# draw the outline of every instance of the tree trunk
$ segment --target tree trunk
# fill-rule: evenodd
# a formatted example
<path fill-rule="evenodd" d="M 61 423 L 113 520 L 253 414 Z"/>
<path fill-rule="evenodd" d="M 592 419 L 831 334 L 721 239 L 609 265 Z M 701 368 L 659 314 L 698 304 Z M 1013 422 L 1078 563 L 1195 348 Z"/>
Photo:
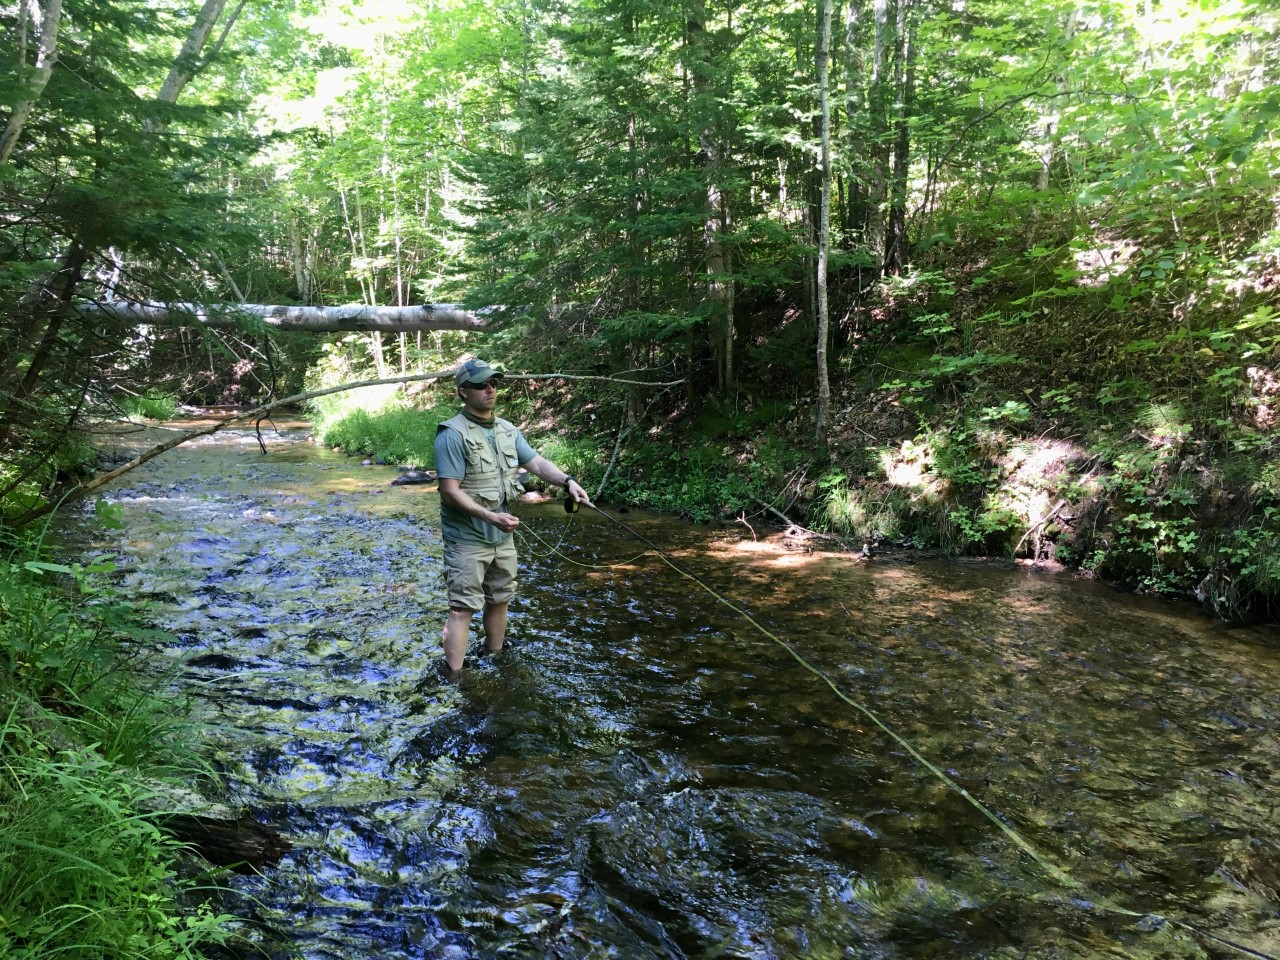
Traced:
<path fill-rule="evenodd" d="M 22 416 L 22 409 L 34 391 L 62 327 L 72 307 L 72 297 L 81 280 L 88 253 L 80 243 L 74 241 L 63 255 L 61 264 L 35 301 L 23 313 L 27 315 L 11 335 L 12 350 L 0 372 L 0 399 L 4 404 L 0 419 L 0 450 L 7 450 L 12 431 Z M 24 372 L 21 366 L 22 349 L 31 346 L 32 352 Z"/>
<path fill-rule="evenodd" d="M 886 64 L 890 30 L 888 0 L 873 0 L 874 38 L 868 95 L 869 133 L 871 164 L 866 192 L 866 218 L 864 237 L 868 251 L 879 269 L 883 268 L 886 249 L 885 228 L 886 200 L 888 195 L 889 163 L 887 108 L 889 93 Z"/>
<path fill-rule="evenodd" d="M 831 118 L 829 88 L 829 71 L 831 38 L 832 0 L 819 0 L 820 10 L 819 40 L 816 60 L 818 89 L 820 106 L 820 192 L 816 288 L 818 317 L 817 328 L 817 345 L 818 401 L 816 438 L 819 445 L 826 445 L 830 405 L 830 391 L 827 350 L 829 335 L 829 317 L 827 271 L 830 240 L 831 144 Z"/>
<path fill-rule="evenodd" d="M 867 120 L 867 106 L 865 92 L 862 87 L 864 70 L 860 45 L 859 26 L 860 0 L 847 0 L 843 49 L 845 118 L 845 141 L 849 167 L 848 188 L 844 208 L 846 231 L 855 232 L 859 240 L 865 239 L 864 233 L 868 215 L 866 186 L 868 179 L 867 147 L 864 133 Z"/>
<path fill-rule="evenodd" d="M 716 66 L 706 36 L 706 0 L 690 0 L 687 7 L 686 33 L 690 55 L 688 69 L 693 81 L 693 118 L 696 129 L 706 186 L 703 242 L 707 275 L 706 287 L 712 310 L 711 326 L 714 351 L 717 362 L 717 384 L 722 395 L 731 388 L 734 377 L 732 344 L 734 336 L 734 318 L 727 274 L 723 235 L 729 228 L 729 202 L 723 187 L 722 159 L 724 151 L 718 121 L 719 105 L 712 73 Z"/>
<path fill-rule="evenodd" d="M 165 326 L 205 326 L 217 329 L 243 329 L 245 317 L 251 317 L 281 330 L 317 333 L 346 332 L 396 333 L 423 330 L 466 330 L 481 331 L 489 329 L 489 321 L 482 315 L 486 310 L 473 312 L 452 304 L 433 304 L 405 307 L 373 307 L 357 304 L 329 307 L 247 304 L 225 305 L 138 303 L 80 303 L 74 308 L 83 316 L 105 316 L 133 323 L 144 323 Z"/>
<path fill-rule="evenodd" d="M 906 206 L 910 155 L 910 134 L 909 121 L 914 108 L 915 53 L 915 25 L 911 10 L 912 0 L 898 0 L 894 54 L 894 81 L 895 95 L 892 193 L 889 220 L 889 248 L 885 259 L 887 272 L 900 276 L 905 264 L 907 241 Z"/>
<path fill-rule="evenodd" d="M 47 0 L 41 27 L 34 72 L 27 89 L 27 97 L 16 104 L 0 137 L 0 165 L 7 163 L 17 143 L 26 122 L 49 81 L 57 55 L 57 37 L 62 11 L 62 0 Z M 19 3 L 20 14 L 25 24 L 25 3 Z M 26 66 L 24 57 L 19 67 Z"/>
<path fill-rule="evenodd" d="M 1048 194 L 1051 183 L 1051 170 L 1061 142 L 1061 123 L 1051 116 L 1044 119 L 1044 140 L 1038 151 L 1041 164 L 1037 180 L 1037 193 L 1041 198 Z M 1038 200 L 1032 204 L 1024 231 L 1024 243 L 1028 248 L 1034 245 L 1037 228 L 1042 212 L 1042 204 Z M 1073 8 L 1067 11 L 1064 38 L 1068 45 L 1076 33 L 1077 21 L 1077 11 Z M 1056 78 L 1057 94 L 1064 97 L 1068 91 L 1068 79 L 1061 71 Z M 1053 111 L 1060 115 L 1064 108 L 1059 106 Z"/>
<path fill-rule="evenodd" d="M 312 303 L 309 289 L 305 249 L 302 241 L 301 228 L 298 218 L 291 215 L 288 220 L 292 251 L 292 256 L 298 299 L 305 304 Z"/>
<path fill-rule="evenodd" d="M 199 56 L 226 4 L 226 0 L 205 0 L 199 13 L 157 96 L 157 104 L 170 105 L 175 103 L 183 90 L 200 68 Z M 167 128 L 168 122 L 159 118 L 145 121 L 144 128 L 148 133 L 161 133 Z"/>

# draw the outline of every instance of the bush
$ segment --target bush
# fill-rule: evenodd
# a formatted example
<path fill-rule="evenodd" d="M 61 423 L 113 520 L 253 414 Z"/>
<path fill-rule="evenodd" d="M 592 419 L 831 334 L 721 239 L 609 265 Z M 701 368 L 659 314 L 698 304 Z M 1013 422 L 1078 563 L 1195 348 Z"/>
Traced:
<path fill-rule="evenodd" d="M 120 403 L 120 407 L 130 418 L 157 420 L 170 420 L 176 415 L 179 405 L 176 397 L 157 391 L 148 391 L 144 396 L 126 396 Z"/>
<path fill-rule="evenodd" d="M 675 449 L 665 444 L 645 443 L 621 460 L 618 468 L 610 477 L 604 493 L 609 498 L 655 510 L 675 513 L 700 523 L 722 519 L 744 509 L 756 509 L 754 498 L 768 500 L 772 481 L 764 470 L 740 468 L 728 456 L 717 457 L 715 462 L 701 451 L 688 452 Z"/>
<path fill-rule="evenodd" d="M 64 955 L 97 958 L 139 956 L 197 958 L 202 944 L 226 942 L 230 918 L 183 904 L 192 884 L 177 879 L 173 865 L 180 847 L 162 835 L 153 821 L 163 813 L 160 797 L 205 771 L 190 748 L 197 736 L 176 717 L 171 699 L 137 687 L 120 668 L 122 631 L 132 633 L 131 658 L 150 633 L 128 626 L 132 608 L 81 568 L 26 560 L 20 556 L 0 566 L 0 812 L 0 956 L 24 960 Z M 47 585 L 50 574 L 71 580 L 67 590 Z"/>

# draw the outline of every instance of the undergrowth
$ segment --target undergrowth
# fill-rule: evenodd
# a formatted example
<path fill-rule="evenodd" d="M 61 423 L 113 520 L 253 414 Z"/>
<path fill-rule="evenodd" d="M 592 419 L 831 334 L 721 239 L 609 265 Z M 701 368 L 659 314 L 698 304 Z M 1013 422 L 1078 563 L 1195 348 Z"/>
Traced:
<path fill-rule="evenodd" d="M 0 564 L 0 830 L 0 956 L 22 960 L 63 956 L 94 958 L 151 957 L 196 960 L 206 945 L 227 942 L 230 918 L 217 914 L 194 897 L 193 880 L 179 879 L 176 864 L 183 850 L 161 831 L 162 822 L 173 811 L 170 787 L 190 784 L 208 774 L 193 751 L 198 739 L 160 689 L 143 687 L 138 661 L 156 635 L 136 625 L 136 609 L 100 582 L 111 565 L 70 566 L 35 560 L 35 549 L 13 549 Z"/>
<path fill-rule="evenodd" d="M 119 407 L 127 416 L 138 419 L 161 420 L 171 420 L 177 415 L 179 404 L 177 398 L 170 394 L 155 390 L 151 390 L 140 396 L 125 396 L 120 399 Z"/>

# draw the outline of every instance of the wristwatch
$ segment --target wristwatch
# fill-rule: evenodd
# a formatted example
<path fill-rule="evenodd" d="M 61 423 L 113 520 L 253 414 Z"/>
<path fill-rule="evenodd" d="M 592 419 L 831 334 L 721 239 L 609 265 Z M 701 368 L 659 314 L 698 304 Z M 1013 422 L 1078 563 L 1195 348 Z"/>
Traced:
<path fill-rule="evenodd" d="M 576 479 L 571 475 L 566 474 L 563 485 L 564 489 L 568 489 L 570 482 L 576 482 Z"/>

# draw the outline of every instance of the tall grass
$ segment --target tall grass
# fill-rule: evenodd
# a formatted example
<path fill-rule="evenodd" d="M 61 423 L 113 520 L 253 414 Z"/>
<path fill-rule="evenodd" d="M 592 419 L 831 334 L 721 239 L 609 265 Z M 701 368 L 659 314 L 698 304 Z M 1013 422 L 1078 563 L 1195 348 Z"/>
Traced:
<path fill-rule="evenodd" d="M 46 584 L 50 570 L 19 554 L 0 562 L 0 957 L 28 960 L 58 956 L 97 958 L 145 957 L 198 958 L 204 945 L 227 942 L 229 918 L 189 901 L 190 882 L 178 879 L 175 862 L 182 851 L 158 828 L 174 785 L 188 785 L 204 771 L 192 748 L 197 738 L 159 686 L 148 691 L 136 679 L 143 631 L 125 647 L 128 606 L 107 589 L 92 586 L 78 567 L 70 584 Z"/>
<path fill-rule="evenodd" d="M 458 404 L 444 401 L 424 409 L 414 408 L 398 391 L 379 388 L 369 388 L 320 398 L 311 405 L 313 429 L 317 440 L 324 445 L 341 448 L 348 453 L 372 457 L 391 463 L 423 468 L 434 467 L 434 441 L 438 425 L 456 414 Z"/>
<path fill-rule="evenodd" d="M 819 485 L 819 494 L 812 508 L 811 521 L 817 528 L 863 541 L 894 540 L 900 535 L 900 513 L 905 497 L 880 484 L 853 487 L 842 470 L 823 478 Z"/>
<path fill-rule="evenodd" d="M 168 420 L 173 419 L 177 412 L 179 404 L 177 398 L 172 395 L 152 390 L 141 396 L 127 396 L 121 399 L 120 408 L 129 416 L 137 419 Z"/>

